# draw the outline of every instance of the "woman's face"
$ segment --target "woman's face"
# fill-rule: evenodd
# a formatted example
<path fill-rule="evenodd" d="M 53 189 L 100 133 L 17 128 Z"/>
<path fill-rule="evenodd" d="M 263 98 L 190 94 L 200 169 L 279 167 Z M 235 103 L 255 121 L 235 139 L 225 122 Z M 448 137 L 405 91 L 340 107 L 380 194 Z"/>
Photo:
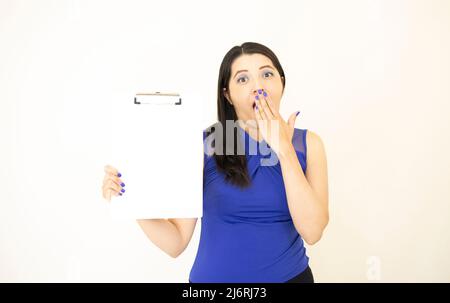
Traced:
<path fill-rule="evenodd" d="M 235 110 L 239 120 L 247 121 L 248 120 L 255 120 L 255 115 L 253 105 L 255 100 L 253 92 L 259 89 L 264 89 L 270 96 L 276 110 L 279 111 L 279 106 L 283 91 L 282 79 L 280 75 L 269 58 L 261 54 L 250 54 L 252 55 L 243 54 L 234 60 L 231 69 L 231 74 L 229 82 L 229 90 L 224 91 L 226 97 L 232 104 Z"/>

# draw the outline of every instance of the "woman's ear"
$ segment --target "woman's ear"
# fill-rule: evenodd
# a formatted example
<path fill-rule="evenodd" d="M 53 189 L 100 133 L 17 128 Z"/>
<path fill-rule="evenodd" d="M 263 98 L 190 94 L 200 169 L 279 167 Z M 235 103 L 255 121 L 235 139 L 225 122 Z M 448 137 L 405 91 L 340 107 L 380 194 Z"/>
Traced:
<path fill-rule="evenodd" d="M 227 88 L 223 88 L 223 92 L 226 99 L 227 99 L 231 106 L 233 106 L 232 101 L 231 103 L 229 95 L 228 93 L 226 89 Z"/>

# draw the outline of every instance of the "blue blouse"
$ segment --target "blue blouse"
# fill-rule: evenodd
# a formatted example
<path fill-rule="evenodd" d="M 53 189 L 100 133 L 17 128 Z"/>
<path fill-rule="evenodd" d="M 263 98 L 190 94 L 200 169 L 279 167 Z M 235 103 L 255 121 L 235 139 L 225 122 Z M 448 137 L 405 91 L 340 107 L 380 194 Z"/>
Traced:
<path fill-rule="evenodd" d="M 237 134 L 244 144 L 251 186 L 243 189 L 225 182 L 225 176 L 217 170 L 213 155 L 204 154 L 203 188 L 203 215 L 201 219 L 201 233 L 197 254 L 188 278 L 192 283 L 208 282 L 285 282 L 299 274 L 307 268 L 309 260 L 301 237 L 294 226 L 288 207 L 281 167 L 275 153 L 265 141 L 258 142 L 239 126 Z M 304 173 L 306 172 L 306 129 L 294 129 L 292 142 Z M 207 132 L 203 131 L 204 144 Z M 277 162 L 272 161 L 274 156 Z"/>

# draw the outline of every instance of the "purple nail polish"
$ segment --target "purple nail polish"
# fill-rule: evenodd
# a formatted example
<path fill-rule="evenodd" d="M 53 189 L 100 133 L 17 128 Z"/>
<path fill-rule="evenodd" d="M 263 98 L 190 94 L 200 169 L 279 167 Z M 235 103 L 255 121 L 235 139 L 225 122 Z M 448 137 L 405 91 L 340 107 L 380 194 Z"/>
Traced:
<path fill-rule="evenodd" d="M 297 117 L 299 115 L 300 111 L 298 111 L 296 115 Z"/>
<path fill-rule="evenodd" d="M 120 177 L 122 176 L 120 172 L 119 172 L 117 176 Z"/>
<path fill-rule="evenodd" d="M 267 93 L 265 92 L 263 92 L 263 94 L 266 98 L 267 97 Z"/>
<path fill-rule="evenodd" d="M 262 93 L 261 89 L 259 89 L 258 92 L 260 95 Z"/>
<path fill-rule="evenodd" d="M 259 100 L 259 96 L 257 95 L 255 96 L 256 100 Z"/>
<path fill-rule="evenodd" d="M 121 185 L 122 187 L 126 185 L 122 182 Z"/>
<path fill-rule="evenodd" d="M 125 189 L 121 189 L 121 192 L 125 192 Z"/>

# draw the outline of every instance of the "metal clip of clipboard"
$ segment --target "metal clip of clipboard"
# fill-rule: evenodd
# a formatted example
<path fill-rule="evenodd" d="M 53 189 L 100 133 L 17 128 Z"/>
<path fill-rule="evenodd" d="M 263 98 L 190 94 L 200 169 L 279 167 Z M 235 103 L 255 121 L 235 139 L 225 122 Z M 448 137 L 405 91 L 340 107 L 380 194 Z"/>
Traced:
<path fill-rule="evenodd" d="M 157 92 L 153 93 L 137 93 L 134 98 L 134 104 L 141 105 L 141 104 L 162 105 L 181 105 L 182 99 L 179 94 L 175 93 L 166 93 Z"/>

